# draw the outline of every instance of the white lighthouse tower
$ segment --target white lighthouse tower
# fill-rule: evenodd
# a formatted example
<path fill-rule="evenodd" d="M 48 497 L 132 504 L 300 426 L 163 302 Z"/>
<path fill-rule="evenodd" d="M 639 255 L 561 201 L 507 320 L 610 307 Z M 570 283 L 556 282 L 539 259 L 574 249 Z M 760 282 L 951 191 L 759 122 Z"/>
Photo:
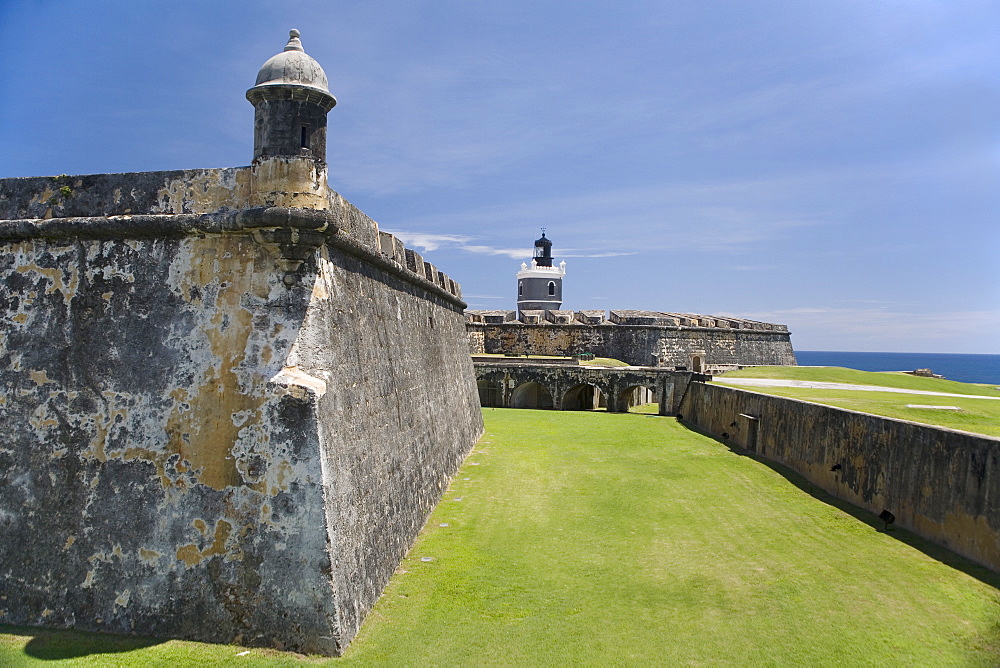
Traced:
<path fill-rule="evenodd" d="M 558 267 L 554 267 L 551 251 L 552 243 L 546 236 L 543 228 L 542 237 L 534 242 L 534 255 L 530 266 L 522 262 L 521 269 L 517 274 L 518 290 L 517 304 L 519 312 L 530 310 L 558 310 L 562 303 L 562 281 L 565 274 L 565 261 L 561 262 Z"/>

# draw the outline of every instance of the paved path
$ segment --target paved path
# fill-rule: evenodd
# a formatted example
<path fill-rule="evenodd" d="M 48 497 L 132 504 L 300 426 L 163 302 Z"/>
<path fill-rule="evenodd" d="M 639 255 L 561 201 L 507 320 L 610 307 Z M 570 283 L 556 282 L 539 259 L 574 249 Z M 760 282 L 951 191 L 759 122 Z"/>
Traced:
<path fill-rule="evenodd" d="M 841 383 L 827 382 L 772 379 L 732 378 L 716 377 L 713 382 L 735 385 L 763 387 L 792 387 L 822 389 L 870 391 L 950 397 L 977 398 L 999 400 L 1000 397 L 992 396 L 975 395 L 915 390 L 899 388 Z"/>

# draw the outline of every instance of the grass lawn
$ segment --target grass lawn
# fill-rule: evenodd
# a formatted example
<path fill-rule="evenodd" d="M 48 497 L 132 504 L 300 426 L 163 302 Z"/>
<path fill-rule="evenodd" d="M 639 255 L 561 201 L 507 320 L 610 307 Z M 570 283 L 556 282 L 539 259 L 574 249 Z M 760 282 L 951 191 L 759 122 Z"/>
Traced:
<path fill-rule="evenodd" d="M 727 378 L 762 378 L 846 383 L 862 385 L 873 385 L 916 390 L 1000 397 L 1000 392 L 995 385 L 965 383 L 943 379 L 925 378 L 898 372 L 871 372 L 839 367 L 762 366 L 752 367 L 719 375 L 714 378 L 723 381 Z"/>
<path fill-rule="evenodd" d="M 618 367 L 630 366 L 630 365 L 626 362 L 612 358 L 596 357 L 591 360 L 582 360 L 580 364 L 591 366 Z"/>
<path fill-rule="evenodd" d="M 901 531 L 877 532 L 874 517 L 810 490 L 808 484 L 686 429 L 672 419 L 640 414 L 484 409 L 488 431 L 458 474 L 346 656 L 330 663 L 368 665 L 626 664 L 991 665 L 1000 664 L 1000 577 Z M 172 642 L 110 655 L 85 654 L 92 665 L 155 663 L 169 648 L 172 665 L 232 663 L 240 648 Z M 25 663 L 30 657 L 21 650 L 28 639 L 0 626 L 0 665 Z M 301 661 L 293 655 L 255 651 L 240 659 L 270 665 Z M 72 634 L 66 643 L 92 642 L 94 653 L 111 641 L 88 634 Z"/>
<path fill-rule="evenodd" d="M 868 413 L 1000 437 L 1000 400 L 864 391 L 779 387 L 733 386 L 750 391 L 805 400 Z M 742 377 L 800 380 L 849 383 L 962 394 L 1000 397 L 1000 392 L 993 386 L 917 377 L 899 373 L 868 372 L 836 367 L 757 367 L 719 375 L 714 380 L 724 385 L 727 378 Z M 957 406 L 961 411 L 914 408 L 907 408 L 907 404 L 926 405 Z"/>

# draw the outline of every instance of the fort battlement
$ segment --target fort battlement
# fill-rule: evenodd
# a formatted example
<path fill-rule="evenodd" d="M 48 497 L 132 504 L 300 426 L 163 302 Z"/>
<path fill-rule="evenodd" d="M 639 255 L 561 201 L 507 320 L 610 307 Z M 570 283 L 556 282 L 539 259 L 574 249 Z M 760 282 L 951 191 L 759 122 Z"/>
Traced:
<path fill-rule="evenodd" d="M 473 353 L 504 354 L 572 355 L 586 353 L 618 359 L 634 365 L 655 366 L 700 372 L 727 369 L 750 365 L 792 365 L 796 363 L 787 326 L 734 317 L 637 310 L 579 310 L 528 310 L 518 313 L 512 310 L 468 310 L 465 316 Z"/>
<path fill-rule="evenodd" d="M 606 314 L 604 310 L 527 310 L 520 312 L 520 319 L 516 310 L 466 310 L 467 322 L 471 324 L 487 324 L 492 325 L 512 323 L 540 325 L 556 324 L 569 325 L 594 325 L 611 324 L 625 326 L 650 326 L 683 329 L 711 328 L 716 329 L 731 329 L 788 332 L 787 325 L 762 322 L 728 316 L 718 316 L 639 310 L 612 310 Z"/>
<path fill-rule="evenodd" d="M 326 241 L 335 240 L 359 253 L 389 262 L 392 269 L 407 280 L 414 281 L 435 292 L 464 308 L 460 285 L 390 234 L 379 230 L 378 224 L 328 187 L 322 207 L 281 207 L 253 206 L 250 187 L 253 167 L 244 167 L 42 177 L 0 178 L 0 221 L 4 221 L 1 233 L 4 239 L 139 235 L 172 236 L 216 234 L 245 225 L 262 230 L 281 228 L 287 222 L 277 217 L 277 210 L 311 212 L 299 214 L 318 222 L 305 225 L 311 231 L 319 230 Z M 268 211 L 267 218 L 246 211 Z M 295 215 L 287 214 L 290 225 L 295 225 Z"/>

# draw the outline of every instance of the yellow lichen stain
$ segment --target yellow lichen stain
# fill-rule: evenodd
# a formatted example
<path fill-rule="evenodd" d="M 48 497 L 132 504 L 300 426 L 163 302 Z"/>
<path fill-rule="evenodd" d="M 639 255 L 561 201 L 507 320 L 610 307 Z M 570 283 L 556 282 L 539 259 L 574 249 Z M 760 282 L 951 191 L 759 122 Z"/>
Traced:
<path fill-rule="evenodd" d="M 176 554 L 177 560 L 185 562 L 186 567 L 190 568 L 213 556 L 224 554 L 226 544 L 232 531 L 232 525 L 223 518 L 216 522 L 212 544 L 204 550 L 199 550 L 196 544 L 185 545 L 177 549 Z"/>
<path fill-rule="evenodd" d="M 113 604 L 117 607 L 123 607 L 127 606 L 130 599 L 130 590 L 126 589 L 117 596 Z"/>
<path fill-rule="evenodd" d="M 249 338 L 253 330 L 253 313 L 241 303 L 245 294 L 266 297 L 266 286 L 255 280 L 253 268 L 258 250 L 253 244 L 244 246 L 234 236 L 212 240 L 212 245 L 194 249 L 187 271 L 178 276 L 180 293 L 190 300 L 193 294 L 209 294 L 205 286 L 216 283 L 218 287 L 214 303 L 205 305 L 213 308 L 214 314 L 200 332 L 207 340 L 213 361 L 191 387 L 174 389 L 171 395 L 175 403 L 167 422 L 167 456 L 178 453 L 182 461 L 186 459 L 197 482 L 217 490 L 241 484 L 243 480 L 231 451 L 239 439 L 240 431 L 258 422 L 264 398 L 244 386 L 236 372 L 244 366 Z M 226 286 L 219 283 L 219 273 L 212 266 L 228 251 L 232 258 L 223 261 Z M 234 423 L 233 416 L 240 415 L 240 426 Z"/>
<path fill-rule="evenodd" d="M 106 301 L 110 301 L 114 293 L 113 292 L 108 292 L 102 293 L 102 298 Z"/>
<path fill-rule="evenodd" d="M 50 283 L 45 289 L 45 294 L 51 294 L 57 291 L 62 295 L 64 302 L 67 306 L 76 295 L 79 285 L 79 268 L 77 263 L 70 263 L 68 269 L 69 277 L 64 276 L 64 270 L 60 268 L 41 267 L 34 263 L 17 266 L 15 270 L 20 274 L 36 273 L 48 279 Z"/>
<path fill-rule="evenodd" d="M 23 313 L 19 313 L 10 319 L 20 324 L 24 324 L 28 318 L 27 314 Z"/>
<path fill-rule="evenodd" d="M 47 608 L 46 608 L 42 611 L 41 616 L 42 619 L 46 618 L 52 615 L 55 611 Z"/>
<path fill-rule="evenodd" d="M 235 209 L 247 207 L 249 199 L 250 168 L 237 168 L 239 169 L 207 170 L 167 182 L 157 193 L 158 204 L 153 211 L 158 213 L 211 213 L 227 207 Z"/>
<path fill-rule="evenodd" d="M 97 413 L 93 415 L 94 436 L 90 442 L 90 447 L 80 455 L 84 459 L 95 459 L 103 463 L 107 461 L 109 457 L 107 450 L 107 440 L 111 427 L 117 423 L 119 418 L 123 421 L 127 418 L 128 412 L 123 408 L 113 408 L 116 401 L 120 399 L 127 404 L 128 400 L 128 395 L 120 396 L 116 393 L 107 391 L 101 394 L 108 400 L 109 409 L 107 413 Z M 128 449 L 121 455 L 125 459 L 130 459 L 129 454 L 135 449 Z"/>
<path fill-rule="evenodd" d="M 47 374 L 45 370 L 33 370 L 29 372 L 30 378 L 39 386 L 46 384 L 51 383 L 55 384 L 55 381 L 48 379 Z"/>
<path fill-rule="evenodd" d="M 47 203 L 56 195 L 56 191 L 49 188 L 47 188 L 40 193 L 36 193 L 31 199 L 29 203 L 33 205 Z"/>
<path fill-rule="evenodd" d="M 155 565 L 163 554 L 154 550 L 150 550 L 145 548 L 139 548 L 139 556 L 142 561 L 150 565 Z"/>
<path fill-rule="evenodd" d="M 192 525 L 203 535 L 207 535 L 207 524 L 201 518 L 193 520 Z"/>
<path fill-rule="evenodd" d="M 93 582 L 96 571 L 94 570 L 89 570 L 86 575 L 85 580 L 81 583 L 80 588 L 89 588 L 93 586 Z"/>
<path fill-rule="evenodd" d="M 69 549 L 75 542 L 76 538 L 76 536 L 69 536 L 66 541 L 62 549 L 64 550 L 64 551 Z"/>

